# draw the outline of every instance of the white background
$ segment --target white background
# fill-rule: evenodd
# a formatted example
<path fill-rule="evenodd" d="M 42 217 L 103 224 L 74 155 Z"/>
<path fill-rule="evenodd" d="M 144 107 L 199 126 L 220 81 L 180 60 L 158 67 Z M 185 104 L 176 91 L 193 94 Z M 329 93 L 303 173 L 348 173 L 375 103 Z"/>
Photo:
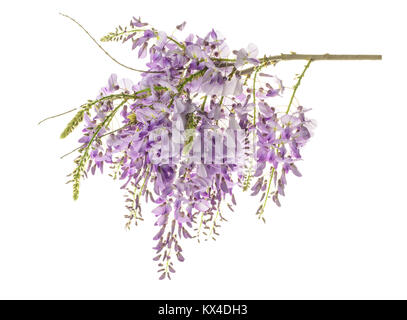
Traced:
<path fill-rule="evenodd" d="M 407 45 L 404 1 L 133 1 L 3 1 L 0 6 L 1 42 L 0 58 L 1 120 L 0 282 L 0 298 L 110 298 L 141 299 L 216 298 L 262 299 L 407 298 L 406 133 L 407 106 L 406 101 Z M 230 47 L 239 49 L 251 42 L 258 44 L 261 53 L 278 54 L 282 52 L 383 54 L 384 61 L 316 62 L 311 65 L 297 94 L 302 104 L 313 109 L 310 115 L 319 122 L 315 134 L 303 154 L 304 161 L 299 164 L 303 178 L 290 177 L 286 197 L 282 199 L 282 209 L 270 204 L 266 211 L 267 224 L 260 223 L 256 218 L 257 199 L 238 194 L 238 208 L 221 230 L 219 239 L 199 245 L 193 241 L 184 244 L 186 262 L 177 264 L 177 272 L 173 281 L 158 281 L 152 248 L 155 231 L 148 209 L 144 213 L 146 222 L 126 233 L 124 229 L 123 193 L 108 176 L 95 176 L 82 184 L 80 199 L 75 203 L 71 196 L 71 185 L 65 185 L 65 175 L 73 169 L 72 158 L 59 161 L 59 156 L 76 147 L 77 134 L 65 140 L 59 140 L 59 134 L 71 115 L 36 126 L 41 118 L 73 108 L 94 97 L 112 72 L 137 81 L 138 75 L 117 65 L 106 57 L 75 24 L 59 15 L 60 11 L 75 17 L 98 38 L 121 24 L 126 25 L 133 15 L 140 16 L 161 30 L 172 32 L 177 24 L 187 20 L 187 31 L 203 35 L 214 26 L 227 37 Z M 106 48 L 118 59 L 132 66 L 141 65 L 127 45 L 107 44 Z M 285 62 L 279 72 L 285 79 L 292 80 L 305 64 L 301 62 Z"/>

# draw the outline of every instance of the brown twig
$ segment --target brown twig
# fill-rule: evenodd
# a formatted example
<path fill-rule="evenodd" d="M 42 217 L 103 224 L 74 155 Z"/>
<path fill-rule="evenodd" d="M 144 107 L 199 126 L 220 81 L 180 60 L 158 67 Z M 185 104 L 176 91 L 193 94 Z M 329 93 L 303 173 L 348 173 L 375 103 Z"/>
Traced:
<path fill-rule="evenodd" d="M 356 54 L 358 55 L 352 54 L 300 54 L 293 53 L 289 54 L 283 54 L 265 57 L 259 60 L 262 63 L 270 63 L 286 60 L 284 61 L 291 60 L 310 60 L 314 61 L 319 60 L 377 60 L 382 60 L 382 55 L 368 55 Z M 255 70 L 255 66 L 240 71 L 240 75 L 251 74 Z M 218 67 L 225 67 L 234 66 L 234 63 L 223 63 L 218 65 Z"/>

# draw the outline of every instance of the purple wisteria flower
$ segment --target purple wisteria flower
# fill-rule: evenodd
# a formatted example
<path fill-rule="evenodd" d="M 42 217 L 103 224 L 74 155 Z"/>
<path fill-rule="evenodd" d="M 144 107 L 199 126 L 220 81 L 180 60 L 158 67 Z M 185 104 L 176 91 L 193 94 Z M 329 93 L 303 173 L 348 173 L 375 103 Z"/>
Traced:
<path fill-rule="evenodd" d="M 121 182 L 121 188 L 126 191 L 125 205 L 128 210 L 126 228 L 143 220 L 142 205 L 149 200 L 153 205 L 154 228 L 154 260 L 158 262 L 159 279 L 170 278 L 175 271 L 174 260 L 185 261 L 181 243 L 187 239 L 206 240 L 215 238 L 222 223 L 236 206 L 235 189 L 240 188 L 259 198 L 258 218 L 264 220 L 264 211 L 268 198 L 280 207 L 280 197 L 286 195 L 287 175 L 302 176 L 297 166 L 301 158 L 301 150 L 311 137 L 313 123 L 305 117 L 307 110 L 295 103 L 294 96 L 287 96 L 284 103 L 276 103 L 276 98 L 285 98 L 285 89 L 279 77 L 263 71 L 274 64 L 265 58 L 258 58 L 258 49 L 253 43 L 231 54 L 224 37 L 212 28 L 204 37 L 191 34 L 180 39 L 152 27 L 134 16 L 128 27 L 120 28 L 104 37 L 103 41 L 129 41 L 137 59 L 146 59 L 146 70 L 140 70 L 140 78 L 135 82 L 112 75 L 96 97 L 84 104 L 61 136 L 65 137 L 84 119 L 84 124 L 71 181 L 74 186 L 74 198 L 78 197 L 80 180 L 89 173 L 110 171 L 110 175 Z M 176 27 L 178 33 L 184 30 L 185 22 Z"/>

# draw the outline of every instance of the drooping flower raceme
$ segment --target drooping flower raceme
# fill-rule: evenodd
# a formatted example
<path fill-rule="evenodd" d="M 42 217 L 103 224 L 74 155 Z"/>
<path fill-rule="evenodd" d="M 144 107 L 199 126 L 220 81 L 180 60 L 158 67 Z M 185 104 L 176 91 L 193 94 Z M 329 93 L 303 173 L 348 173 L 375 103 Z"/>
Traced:
<path fill-rule="evenodd" d="M 277 64 L 275 60 L 259 57 L 257 48 L 253 43 L 242 49 L 231 51 L 220 34 L 213 29 L 204 37 L 189 35 L 179 40 L 153 28 L 139 19 L 133 18 L 127 28 L 122 27 L 102 38 L 102 41 L 115 41 L 130 42 L 137 58 L 147 60 L 145 69 L 137 80 L 119 79 L 114 73 L 95 98 L 84 104 L 60 136 L 64 138 L 83 121 L 82 136 L 79 140 L 79 152 L 71 178 L 74 190 L 74 199 L 78 198 L 81 179 L 89 174 L 110 170 L 112 178 L 122 180 L 122 187 L 126 192 L 127 228 L 142 221 L 142 204 L 148 201 L 154 202 L 154 209 L 148 213 L 155 217 L 154 258 L 158 263 L 160 279 L 169 278 L 174 271 L 174 260 L 185 261 L 181 245 L 183 240 L 193 238 L 200 240 L 214 238 L 227 209 L 233 211 L 236 204 L 234 190 L 241 188 L 259 199 L 258 218 L 264 220 L 266 204 L 269 199 L 280 207 L 280 197 L 285 195 L 288 175 L 301 176 L 297 164 L 301 157 L 301 149 L 311 137 L 312 123 L 306 117 L 307 109 L 294 105 L 294 94 L 310 62 L 299 77 L 288 103 L 283 106 L 275 104 L 275 99 L 283 97 L 288 91 L 276 75 L 263 73 L 265 68 Z M 185 28 L 184 23 L 177 26 L 178 32 Z"/>

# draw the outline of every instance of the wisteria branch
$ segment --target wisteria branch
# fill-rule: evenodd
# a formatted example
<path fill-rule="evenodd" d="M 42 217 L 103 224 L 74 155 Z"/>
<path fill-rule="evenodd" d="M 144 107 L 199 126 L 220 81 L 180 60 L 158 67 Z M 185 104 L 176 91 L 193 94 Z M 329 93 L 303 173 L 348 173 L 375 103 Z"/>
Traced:
<path fill-rule="evenodd" d="M 183 240 L 203 237 L 216 239 L 221 222 L 226 221 L 224 207 L 228 207 L 232 213 L 237 205 L 234 193 L 237 187 L 251 192 L 250 196 L 258 197 L 257 217 L 265 222 L 265 210 L 269 197 L 277 206 L 281 206 L 279 197 L 284 196 L 288 176 L 302 176 L 296 164 L 302 159 L 301 151 L 311 138 L 314 127 L 302 105 L 293 102 L 306 72 L 314 61 L 351 60 L 382 60 L 382 55 L 342 54 L 299 54 L 295 53 L 259 56 L 258 48 L 253 44 L 239 50 L 229 50 L 226 40 L 213 29 L 204 37 L 191 34 L 182 41 L 173 34 L 169 35 L 150 26 L 134 16 L 127 27 L 120 27 L 101 38 L 102 42 L 113 41 L 132 42 L 131 50 L 137 50 L 138 59 L 149 58 L 145 70 L 130 67 L 111 56 L 82 25 L 68 15 L 60 14 L 78 25 L 107 56 L 120 66 L 141 73 L 135 84 L 129 79 L 119 79 L 116 74 L 111 75 L 106 86 L 102 87 L 96 98 L 83 104 L 61 134 L 64 139 L 84 121 L 78 147 L 64 156 L 79 150 L 72 176 L 74 200 L 78 198 L 80 181 L 90 173 L 103 172 L 108 165 L 113 178 L 122 181 L 122 189 L 126 190 L 127 229 L 142 220 L 142 201 L 155 203 L 152 212 L 157 230 L 153 238 L 156 242 L 154 259 L 158 264 L 159 279 L 171 278 L 170 274 L 175 272 L 172 256 L 184 262 L 181 244 Z M 274 100 L 275 97 L 285 97 L 287 87 L 279 78 L 271 67 L 282 61 L 307 60 L 304 70 L 297 76 L 288 100 Z M 77 108 L 44 119 L 40 122 L 72 112 Z M 175 27 L 180 31 L 185 27 L 183 23 Z M 118 129 L 114 129 L 112 123 L 117 120 Z M 192 230 L 196 233 L 192 237 L 188 230 Z"/>

